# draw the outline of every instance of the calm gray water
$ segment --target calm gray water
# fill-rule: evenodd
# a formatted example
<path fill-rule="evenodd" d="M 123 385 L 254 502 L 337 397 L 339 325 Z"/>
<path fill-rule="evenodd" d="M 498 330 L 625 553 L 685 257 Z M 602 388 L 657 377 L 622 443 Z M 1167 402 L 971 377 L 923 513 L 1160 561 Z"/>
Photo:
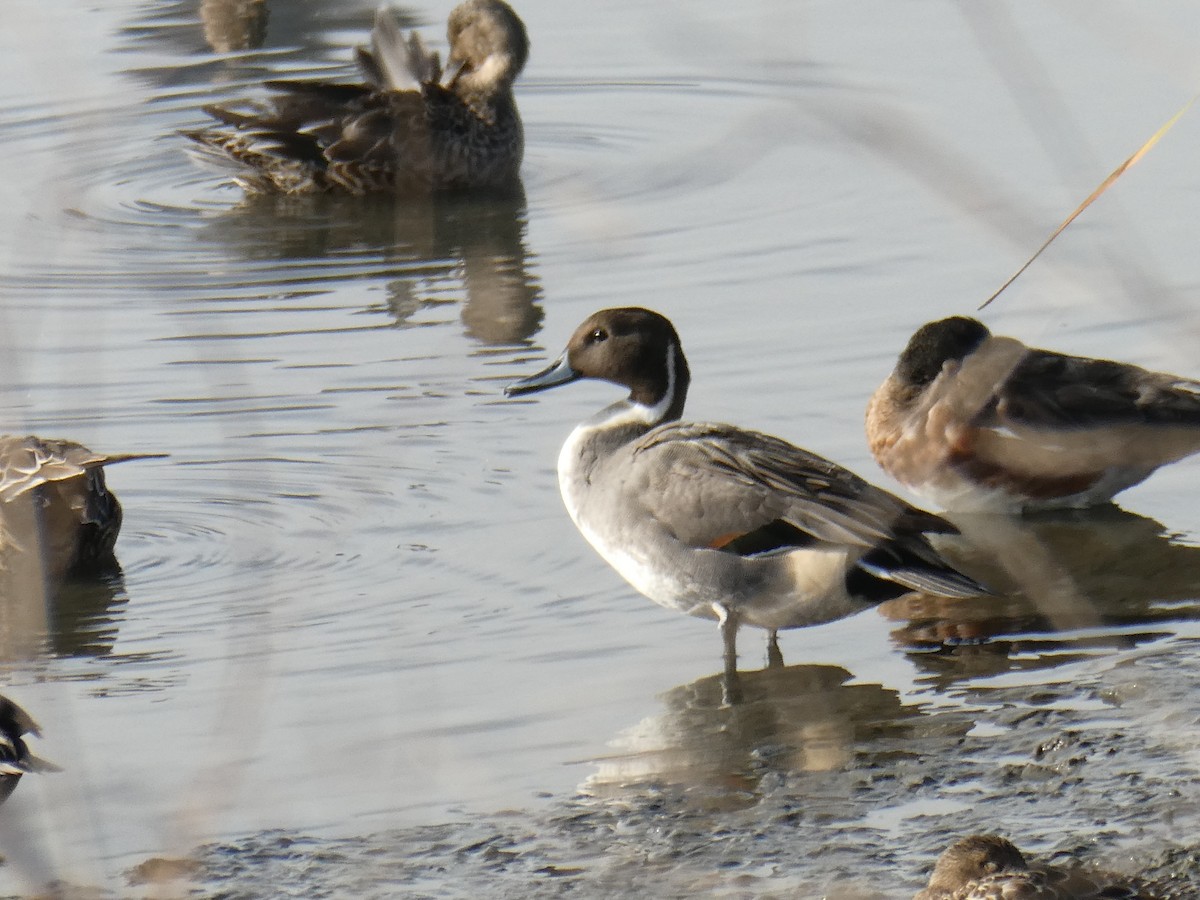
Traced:
<path fill-rule="evenodd" d="M 519 3 L 534 49 L 518 93 L 528 141 L 524 203 L 246 202 L 221 174 L 195 164 L 177 130 L 201 123 L 200 105 L 252 94 L 266 76 L 348 76 L 351 48 L 365 37 L 375 4 L 359 0 L 271 0 L 262 49 L 235 49 L 264 26 L 228 21 L 254 4 L 120 0 L 87 6 L 20 1 L 0 29 L 0 300 L 3 430 L 74 438 L 97 450 L 170 454 L 113 468 L 109 482 L 125 504 L 121 579 L 64 597 L 46 655 L 3 661 L 0 688 L 28 707 L 45 729 L 37 748 L 64 772 L 26 779 L 0 813 L 0 893 L 29 893 L 53 878 L 123 894 L 133 865 L 195 851 L 235 894 L 359 895 L 593 892 L 905 896 L 946 839 L 979 826 L 1004 830 L 1035 851 L 1084 848 L 1135 868 L 1196 840 L 1200 553 L 1195 461 L 1176 466 L 1121 497 L 1128 514 L 1035 527 L 965 523 L 976 547 L 957 550 L 1016 591 L 980 610 L 889 609 L 782 639 L 789 670 L 751 680 L 746 713 L 722 709 L 714 694 L 720 642 L 709 624 L 669 614 L 632 593 L 572 530 L 551 471 L 566 431 L 614 393 L 590 384 L 521 403 L 503 402 L 499 388 L 555 355 L 576 323 L 601 305 L 650 305 L 674 318 L 695 372 L 690 416 L 734 421 L 788 437 L 887 484 L 867 455 L 861 424 L 866 400 L 915 326 L 938 315 L 970 312 L 1039 245 L 1055 224 L 1190 97 L 1200 79 L 1193 46 L 1200 10 L 1184 0 L 1144 8 L 1095 0 L 969 9 L 955 3 Z M 1032 342 L 1196 375 L 1200 112 L 1193 111 L 988 311 L 992 327 Z M 1001 777 L 1071 740 L 1049 782 Z M 406 7 L 412 22 L 439 40 L 448 6 Z M 743 666 L 762 664 L 759 635 L 743 637 Z M 533 860 L 500 871 L 480 847 Z M 1071 758 L 1105 758 L 1076 778 Z M 765 832 L 773 840 L 755 850 L 737 837 Z M 579 869 L 548 883 L 545 866 Z M 1121 793 L 1135 773 L 1151 790 Z M 965 635 L 991 644 L 942 646 Z"/>

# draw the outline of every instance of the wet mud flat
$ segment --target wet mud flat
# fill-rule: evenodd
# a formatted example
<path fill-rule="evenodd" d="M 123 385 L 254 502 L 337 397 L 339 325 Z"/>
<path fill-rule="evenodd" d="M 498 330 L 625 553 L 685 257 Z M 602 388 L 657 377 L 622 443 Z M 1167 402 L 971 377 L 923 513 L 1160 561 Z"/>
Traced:
<path fill-rule="evenodd" d="M 1000 831 L 1041 859 L 1075 860 L 1154 879 L 1162 897 L 1200 897 L 1200 641 L 1175 638 L 1144 645 L 1110 665 L 1062 667 L 1043 685 L 974 684 L 931 703 L 903 701 L 889 688 L 855 683 L 843 669 L 799 665 L 744 674 L 747 700 L 740 708 L 721 707 L 718 679 L 703 679 L 662 698 L 669 711 L 655 724 L 656 746 L 621 743 L 576 795 L 524 810 L 465 816 L 461 820 L 346 839 L 273 831 L 201 847 L 191 889 L 207 896 L 238 898 L 269 896 L 557 897 L 777 897 L 906 898 L 923 885 L 937 853 L 967 833 Z M 942 666 L 977 665 L 971 656 L 1016 652 L 1003 644 L 947 648 L 936 653 Z"/>

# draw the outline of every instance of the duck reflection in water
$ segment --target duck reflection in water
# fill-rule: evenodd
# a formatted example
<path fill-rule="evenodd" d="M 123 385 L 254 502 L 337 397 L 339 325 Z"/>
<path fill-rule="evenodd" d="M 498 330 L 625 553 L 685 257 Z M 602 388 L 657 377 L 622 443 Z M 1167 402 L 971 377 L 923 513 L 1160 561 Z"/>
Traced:
<path fill-rule="evenodd" d="M 200 0 L 200 15 L 205 41 L 214 52 L 222 53 L 261 48 L 265 40 L 269 15 L 267 0 Z"/>
<path fill-rule="evenodd" d="M 917 707 L 903 706 L 897 692 L 877 684 L 851 683 L 852 674 L 839 666 L 800 665 L 739 672 L 742 702 L 732 705 L 726 703 L 724 677 L 714 674 L 674 689 L 663 696 L 664 711 L 633 726 L 612 742 L 614 753 L 593 761 L 598 767 L 582 786 L 586 793 L 601 796 L 616 795 L 629 788 L 647 784 L 709 787 L 720 803 L 751 803 L 758 782 L 769 770 L 823 772 L 843 768 L 852 761 L 862 744 L 892 737 L 902 740 L 910 723 L 920 715 Z"/>
<path fill-rule="evenodd" d="M 1200 548 L 1182 542 L 1156 521 L 1109 505 L 1085 511 L 1066 511 L 1019 518 L 991 515 L 950 514 L 962 537 L 939 539 L 939 549 L 962 568 L 996 586 L 1001 594 L 986 605 L 910 595 L 881 605 L 881 614 L 907 623 L 892 634 L 900 644 L 930 651 L 913 655 L 915 661 L 941 679 L 953 680 L 1019 669 L 1041 669 L 1073 661 L 1096 652 L 1132 646 L 1170 632 L 1170 622 L 1200 618 Z"/>
<path fill-rule="evenodd" d="M 387 277 L 387 302 L 379 307 L 403 326 L 420 310 L 451 303 L 457 282 L 466 293 L 461 316 L 469 336 L 487 345 L 524 342 L 538 331 L 542 318 L 539 284 L 528 268 L 526 200 L 519 174 L 521 131 L 510 89 L 528 50 L 523 26 L 510 7 L 498 0 L 467 0 L 450 17 L 451 66 L 459 72 L 448 89 L 434 83 L 441 68 L 436 53 L 427 52 L 416 34 L 404 39 L 394 11 L 380 10 L 370 48 L 359 48 L 358 59 L 369 86 L 279 81 L 276 113 L 288 121 L 269 127 L 270 109 L 259 106 L 257 118 L 210 108 L 230 126 L 188 133 L 226 163 L 235 162 L 253 189 L 229 215 L 217 218 L 205 233 L 216 243 L 231 246 L 248 258 L 311 262 L 322 282 L 337 272 L 330 260 L 343 265 L 347 276 L 360 280 L 369 268 Z M 432 128 L 446 144 L 435 154 L 428 146 L 417 155 L 432 173 L 440 154 L 454 160 L 489 151 L 476 126 L 491 135 L 490 127 L 477 123 L 462 131 L 437 112 L 442 102 L 483 109 L 509 110 L 513 136 L 503 177 L 479 179 L 478 183 L 442 184 L 432 174 L 422 190 L 383 189 L 366 181 L 400 177 L 395 168 L 423 146 L 420 133 L 404 133 L 406 119 L 395 110 L 426 102 Z M 273 185 L 271 173 L 294 164 L 307 173 L 302 190 Z M 351 151 L 372 128 L 397 129 L 357 155 Z M 356 188 L 328 175 L 335 169 L 350 179 L 357 167 L 374 173 Z M 321 111 L 330 120 L 307 127 L 286 112 L 300 116 Z M 292 159 L 301 138 L 314 142 L 307 162 Z M 257 141 L 264 155 L 239 159 L 238 147 Z M 483 99 L 475 94 L 480 78 L 490 86 Z M 316 162 L 325 152 L 339 157 L 337 164 Z M 400 83 L 406 73 L 413 86 Z"/>
<path fill-rule="evenodd" d="M 91 628 L 94 621 L 111 621 L 110 607 L 123 595 L 115 547 L 122 520 L 121 506 L 105 482 L 104 468 L 114 463 L 157 456 L 152 454 L 104 455 L 70 441 L 41 439 L 33 436 L 0 436 L 0 651 L 6 659 L 31 657 L 43 651 L 48 635 L 52 652 L 92 653 L 105 642 L 103 625 L 98 633 Z"/>
<path fill-rule="evenodd" d="M 387 302 L 369 310 L 390 314 L 397 326 L 406 327 L 419 311 L 449 306 L 463 294 L 461 318 L 468 337 L 488 345 L 525 342 L 538 332 L 542 323 L 541 286 L 532 263 L 537 259 L 526 247 L 528 217 L 523 189 L 519 182 L 508 190 L 401 200 L 379 196 L 356 198 L 328 194 L 298 197 L 250 196 L 202 232 L 206 239 L 233 248 L 240 255 L 253 260 L 277 260 L 318 266 L 323 280 L 338 272 L 329 261 L 343 265 L 347 278 L 361 279 L 365 270 L 377 270 L 386 281 Z"/>

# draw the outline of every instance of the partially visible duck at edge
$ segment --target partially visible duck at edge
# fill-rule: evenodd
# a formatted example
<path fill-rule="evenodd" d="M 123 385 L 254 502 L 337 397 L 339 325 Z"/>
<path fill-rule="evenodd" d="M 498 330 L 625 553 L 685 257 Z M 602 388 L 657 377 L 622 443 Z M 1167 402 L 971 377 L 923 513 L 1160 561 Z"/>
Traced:
<path fill-rule="evenodd" d="M 1089 869 L 1079 865 L 1056 866 L 1030 865 L 1020 850 L 1008 840 L 996 835 L 972 835 L 953 843 L 938 859 L 927 887 L 916 894 L 913 900 L 1101 900 L 1106 897 L 1110 900 L 1152 900 L 1157 895 L 1146 890 L 1136 879 Z"/>
<path fill-rule="evenodd" d="M 268 81 L 265 86 L 274 93 L 267 102 L 204 108 L 220 125 L 183 132 L 216 159 L 235 168 L 238 182 L 251 193 L 303 194 L 332 191 L 360 194 L 379 192 L 418 194 L 434 191 L 512 187 L 518 180 L 524 145 L 523 130 L 512 87 L 528 59 L 529 43 L 524 24 L 503 0 L 465 0 L 450 13 L 447 29 L 450 54 L 444 71 L 437 54 L 428 52 L 415 32 L 405 40 L 393 9 L 379 10 L 368 49 L 359 47 L 357 59 L 366 84 L 349 84 L 314 81 Z"/>
<path fill-rule="evenodd" d="M 22 551 L 39 546 L 47 574 L 55 581 L 67 576 L 111 570 L 117 566 L 114 549 L 122 521 L 122 509 L 115 495 L 107 488 L 103 467 L 119 462 L 160 457 L 156 454 L 109 455 L 95 452 L 75 442 L 27 436 L 0 435 L 0 551 Z M 17 513 L 20 500 L 32 498 L 31 521 Z M 0 569 L 6 561 L 0 557 Z"/>
<path fill-rule="evenodd" d="M 0 803 L 4 802 L 15 789 L 21 777 L 28 772 L 58 771 L 58 767 L 33 755 L 24 740 L 25 735 L 30 734 L 40 737 L 39 726 L 26 711 L 8 698 L 0 695 Z"/>
<path fill-rule="evenodd" d="M 681 342 L 669 319 L 641 307 L 599 310 L 577 328 L 560 358 L 545 370 L 508 386 L 506 395 L 519 396 L 588 378 L 612 382 L 630 393 L 574 428 L 558 458 L 559 485 L 567 510 L 586 540 L 638 591 L 666 608 L 718 621 L 724 642 L 726 676 L 736 677 L 736 632 L 743 623 L 768 630 L 770 662 L 780 663 L 776 631 L 830 622 L 914 590 L 961 599 L 988 593 L 984 587 L 951 566 L 931 546 L 926 533 L 956 533 L 954 525 L 871 485 L 842 467 L 775 437 L 723 424 L 681 422 L 690 377 Z"/>
<path fill-rule="evenodd" d="M 917 494 L 949 511 L 1016 513 L 1058 508 L 1080 508 L 1109 501 L 1118 493 L 1145 480 L 1155 469 L 1200 451 L 1200 382 L 1113 361 L 1073 356 L 1027 347 L 1015 339 L 993 335 L 975 318 L 952 317 L 924 325 L 913 335 L 892 373 L 872 397 L 865 422 L 871 451 L 882 468 Z"/>

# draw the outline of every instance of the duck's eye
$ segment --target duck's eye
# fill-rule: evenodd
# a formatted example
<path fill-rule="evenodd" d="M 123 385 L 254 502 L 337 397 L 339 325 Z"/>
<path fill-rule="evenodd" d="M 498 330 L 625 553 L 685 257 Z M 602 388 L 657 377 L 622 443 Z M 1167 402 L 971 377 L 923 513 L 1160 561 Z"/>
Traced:
<path fill-rule="evenodd" d="M 590 341 L 593 343 L 599 343 L 605 341 L 608 337 L 608 333 L 602 328 L 595 328 L 590 335 Z"/>

